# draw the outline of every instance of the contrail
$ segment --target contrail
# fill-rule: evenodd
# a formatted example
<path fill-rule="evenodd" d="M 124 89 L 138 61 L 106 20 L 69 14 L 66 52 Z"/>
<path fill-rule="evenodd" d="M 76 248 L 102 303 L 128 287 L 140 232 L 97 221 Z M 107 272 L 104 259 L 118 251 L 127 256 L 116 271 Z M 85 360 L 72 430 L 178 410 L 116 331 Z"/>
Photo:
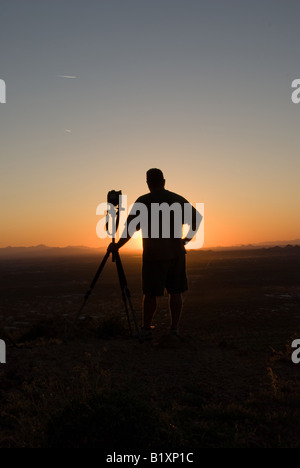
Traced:
<path fill-rule="evenodd" d="M 72 79 L 77 78 L 77 76 L 67 75 L 57 75 L 57 77 L 67 78 Z"/>

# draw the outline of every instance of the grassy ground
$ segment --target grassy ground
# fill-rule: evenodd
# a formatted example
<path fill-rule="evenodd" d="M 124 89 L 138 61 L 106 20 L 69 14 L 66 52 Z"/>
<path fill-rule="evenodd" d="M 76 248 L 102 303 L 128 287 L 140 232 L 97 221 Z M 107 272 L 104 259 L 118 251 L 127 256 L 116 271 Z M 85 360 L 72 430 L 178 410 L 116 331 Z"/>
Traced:
<path fill-rule="evenodd" d="M 300 285 L 298 279 L 300 256 L 297 248 L 236 252 L 201 252 L 188 254 L 189 291 L 185 296 L 181 330 L 183 341 L 166 336 L 169 321 L 167 298 L 161 298 L 155 320 L 154 341 L 141 344 L 129 335 L 113 265 L 108 265 L 87 304 L 84 316 L 77 323 L 69 340 L 63 340 L 98 265 L 98 260 L 92 257 L 61 259 L 6 261 L 1 268 L 1 314 L 2 331 L 0 335 L 7 342 L 7 363 L 0 366 L 1 395 L 0 410 L 1 421 L 0 448 L 31 447 L 96 448 L 100 451 L 175 451 L 198 450 L 202 448 L 299 448 L 300 365 L 291 362 L 291 340 L 300 338 L 299 319 Z M 141 258 L 124 257 L 123 261 L 139 321 L 141 304 L 140 281 Z M 15 340 L 19 348 L 10 345 L 6 333 Z"/>

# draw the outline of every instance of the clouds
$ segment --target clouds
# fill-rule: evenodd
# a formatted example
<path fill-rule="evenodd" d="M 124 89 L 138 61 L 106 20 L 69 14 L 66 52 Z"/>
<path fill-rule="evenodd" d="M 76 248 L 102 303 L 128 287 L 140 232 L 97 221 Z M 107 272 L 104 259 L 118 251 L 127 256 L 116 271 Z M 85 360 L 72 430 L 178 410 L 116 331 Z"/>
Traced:
<path fill-rule="evenodd" d="M 76 79 L 77 77 L 78 76 L 68 75 L 56 75 L 57 77 L 71 79 Z"/>

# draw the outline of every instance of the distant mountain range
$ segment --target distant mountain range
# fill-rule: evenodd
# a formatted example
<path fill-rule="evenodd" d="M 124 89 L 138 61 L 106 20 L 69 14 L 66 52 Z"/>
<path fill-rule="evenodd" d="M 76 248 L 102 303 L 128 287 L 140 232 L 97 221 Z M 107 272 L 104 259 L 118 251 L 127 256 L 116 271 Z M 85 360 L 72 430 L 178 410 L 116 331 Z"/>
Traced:
<path fill-rule="evenodd" d="M 61 256 L 88 255 L 86 254 L 95 255 L 103 252 L 107 249 L 103 247 L 95 248 L 84 246 L 51 247 L 42 244 L 37 246 L 25 247 L 13 247 L 9 246 L 4 248 L 0 248 L 0 258 L 17 257 L 29 257 L 54 256 L 52 257 Z M 296 240 L 284 241 L 276 241 L 262 242 L 254 244 L 243 244 L 225 247 L 220 246 L 212 247 L 208 249 L 203 248 L 202 250 L 243 250 L 290 246 L 300 246 L 300 239 L 294 239 Z"/>
<path fill-rule="evenodd" d="M 0 258 L 11 257 L 29 257 L 52 256 L 70 256 L 79 255 L 94 254 L 100 251 L 104 251 L 103 249 L 99 249 L 82 246 L 53 247 L 51 247 L 41 244 L 41 245 L 26 247 L 13 247 L 9 246 L 5 248 L 0 248 Z"/>
<path fill-rule="evenodd" d="M 300 246 L 300 239 L 294 239 L 296 240 L 282 241 L 269 241 L 252 244 L 242 244 L 225 247 L 224 246 L 220 246 L 212 247 L 211 250 L 227 250 L 248 249 L 252 249 L 269 248 L 274 247 L 295 246 Z"/>

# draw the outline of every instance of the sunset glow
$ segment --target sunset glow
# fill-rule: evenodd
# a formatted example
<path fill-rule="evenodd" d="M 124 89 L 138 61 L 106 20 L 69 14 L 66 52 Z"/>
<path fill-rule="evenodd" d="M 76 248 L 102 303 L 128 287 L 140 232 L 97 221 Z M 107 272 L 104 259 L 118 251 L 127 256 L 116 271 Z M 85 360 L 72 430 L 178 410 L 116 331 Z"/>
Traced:
<path fill-rule="evenodd" d="M 2 8 L 2 36 L 6 39 L 1 56 L 1 77 L 7 85 L 7 102 L 0 107 L 1 157 L 1 224 L 0 247 L 45 244 L 51 246 L 83 245 L 98 247 L 108 244 L 96 236 L 96 206 L 106 200 L 107 191 L 115 189 L 127 194 L 130 204 L 147 191 L 145 173 L 151 167 L 161 167 L 166 179 L 166 188 L 182 195 L 192 203 L 205 203 L 205 248 L 272 241 L 288 241 L 300 238 L 299 197 L 299 108 L 291 100 L 291 84 L 300 72 L 297 63 L 298 26 L 295 11 L 278 2 L 235 4 L 235 8 L 228 8 L 228 2 L 161 2 L 157 15 L 158 2 L 88 2 L 88 6 L 75 2 L 70 14 L 67 4 L 54 1 L 43 6 L 20 4 L 15 12 L 8 2 Z M 140 241 L 132 240 L 125 249 L 140 247 Z"/>

